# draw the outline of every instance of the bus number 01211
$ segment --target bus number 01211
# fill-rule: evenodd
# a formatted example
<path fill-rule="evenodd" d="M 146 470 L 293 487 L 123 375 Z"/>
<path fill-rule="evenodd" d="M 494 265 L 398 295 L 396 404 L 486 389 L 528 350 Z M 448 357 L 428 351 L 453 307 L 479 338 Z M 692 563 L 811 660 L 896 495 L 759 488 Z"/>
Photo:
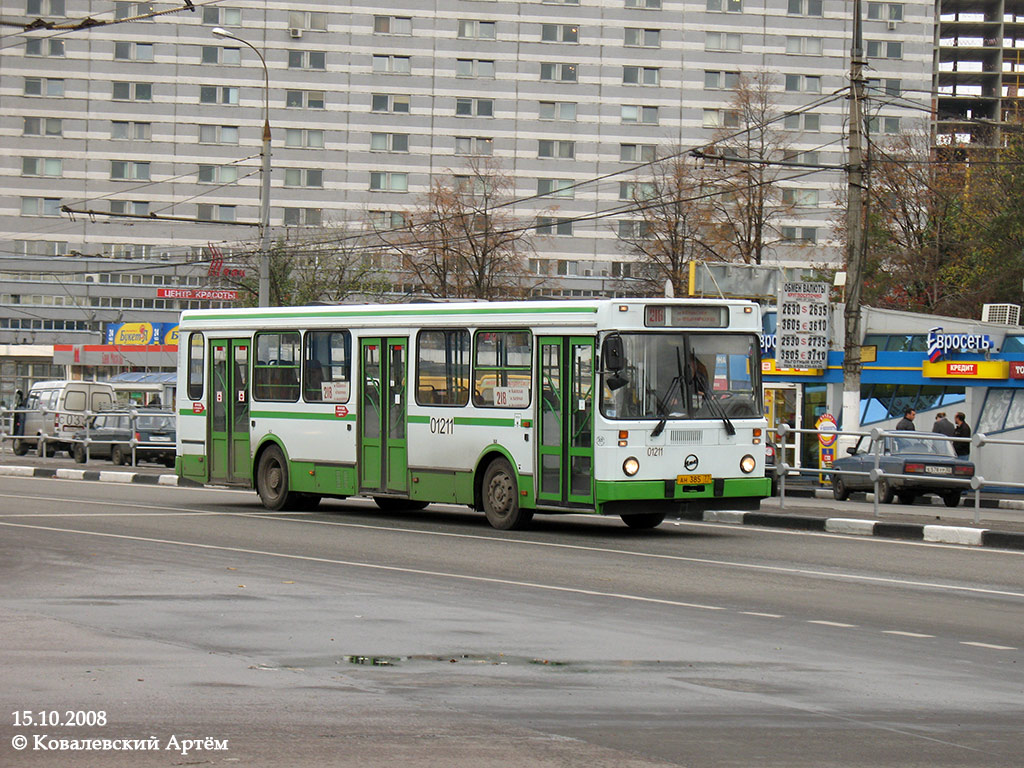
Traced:
<path fill-rule="evenodd" d="M 453 434 L 454 422 L 454 417 L 449 417 L 445 418 L 439 417 L 431 417 L 429 424 L 431 434 L 448 435 Z"/>

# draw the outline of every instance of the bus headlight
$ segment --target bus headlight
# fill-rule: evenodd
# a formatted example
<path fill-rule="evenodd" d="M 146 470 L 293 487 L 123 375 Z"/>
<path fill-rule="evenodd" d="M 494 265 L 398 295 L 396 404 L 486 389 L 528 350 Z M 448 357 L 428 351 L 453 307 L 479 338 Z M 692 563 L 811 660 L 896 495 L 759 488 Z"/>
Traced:
<path fill-rule="evenodd" d="M 740 469 L 745 474 L 750 474 L 756 469 L 756 462 L 754 457 L 748 454 L 743 457 L 740 462 Z"/>
<path fill-rule="evenodd" d="M 634 476 L 638 473 L 640 466 L 638 459 L 634 457 L 628 457 L 623 464 L 623 471 L 626 475 L 631 477 Z"/>

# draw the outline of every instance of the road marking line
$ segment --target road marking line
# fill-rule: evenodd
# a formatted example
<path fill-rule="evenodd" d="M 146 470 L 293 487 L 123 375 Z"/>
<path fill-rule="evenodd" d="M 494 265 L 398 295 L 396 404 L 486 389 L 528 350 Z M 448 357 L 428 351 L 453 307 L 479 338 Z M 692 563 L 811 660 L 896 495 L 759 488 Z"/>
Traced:
<path fill-rule="evenodd" d="M 1018 650 L 1016 647 L 1012 647 L 971 641 L 963 641 L 959 644 L 995 650 L 1004 650 L 1013 651 Z"/>
<path fill-rule="evenodd" d="M 934 635 L 894 630 L 883 630 L 883 633 L 905 637 L 925 639 L 934 638 Z"/>
<path fill-rule="evenodd" d="M 637 602 L 714 611 L 725 611 L 724 607 L 634 595 L 522 581 L 430 570 L 376 564 L 270 551 L 146 537 L 6 522 L 0 522 L 0 526 L 64 533 L 140 542 L 178 546 L 197 549 L 245 554 L 374 570 L 520 587 L 590 596 L 614 598 Z"/>
<path fill-rule="evenodd" d="M 856 628 L 857 625 L 845 623 L 822 620 L 808 620 L 807 623 L 839 628 Z"/>
<path fill-rule="evenodd" d="M 783 618 L 783 615 L 777 614 L 759 612 L 749 611 L 742 611 L 741 614 L 748 615 L 757 617 L 772 618 Z"/>

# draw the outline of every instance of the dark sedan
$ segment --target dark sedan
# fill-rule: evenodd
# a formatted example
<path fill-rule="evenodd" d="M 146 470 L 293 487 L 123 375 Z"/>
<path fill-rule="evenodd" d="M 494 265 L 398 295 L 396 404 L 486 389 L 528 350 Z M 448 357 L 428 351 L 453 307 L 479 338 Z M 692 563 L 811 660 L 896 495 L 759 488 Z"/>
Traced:
<path fill-rule="evenodd" d="M 907 478 L 885 477 L 878 481 L 877 491 L 880 502 L 891 504 L 895 496 L 904 504 L 913 504 L 918 496 L 931 493 L 940 496 L 948 507 L 957 507 L 967 484 L 952 482 L 956 480 L 969 480 L 974 474 L 975 469 L 972 463 L 956 456 L 951 443 L 941 440 L 927 439 L 908 432 L 907 436 L 894 436 L 879 438 L 882 442 L 877 466 L 883 473 L 912 476 Z M 861 438 L 856 446 L 847 450 L 850 455 L 834 461 L 833 492 L 837 500 L 846 500 L 852 490 L 874 491 L 874 485 L 867 474 L 874 468 L 875 439 L 866 436 Z M 844 474 L 849 472 L 863 472 L 863 475 Z"/>
<path fill-rule="evenodd" d="M 146 460 L 162 463 L 169 467 L 174 466 L 176 446 L 176 427 L 174 415 L 165 411 L 139 410 L 133 424 L 131 415 L 127 413 L 103 413 L 93 417 L 88 431 L 89 443 L 89 457 L 94 458 L 110 458 L 114 464 L 123 464 L 132 462 L 132 439 L 136 444 L 136 462 Z M 77 462 L 83 463 L 87 460 L 84 442 L 75 442 L 73 456 Z M 80 441 L 85 439 L 87 431 L 81 430 L 74 435 Z"/>

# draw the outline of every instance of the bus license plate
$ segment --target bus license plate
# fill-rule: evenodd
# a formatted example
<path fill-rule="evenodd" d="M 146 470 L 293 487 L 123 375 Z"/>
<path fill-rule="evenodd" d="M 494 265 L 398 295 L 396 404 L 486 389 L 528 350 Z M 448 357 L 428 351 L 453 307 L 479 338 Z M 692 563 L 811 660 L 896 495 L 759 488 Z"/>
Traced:
<path fill-rule="evenodd" d="M 678 475 L 676 481 L 678 485 L 689 485 L 708 484 L 712 483 L 712 476 L 709 474 L 692 474 L 690 475 Z"/>

